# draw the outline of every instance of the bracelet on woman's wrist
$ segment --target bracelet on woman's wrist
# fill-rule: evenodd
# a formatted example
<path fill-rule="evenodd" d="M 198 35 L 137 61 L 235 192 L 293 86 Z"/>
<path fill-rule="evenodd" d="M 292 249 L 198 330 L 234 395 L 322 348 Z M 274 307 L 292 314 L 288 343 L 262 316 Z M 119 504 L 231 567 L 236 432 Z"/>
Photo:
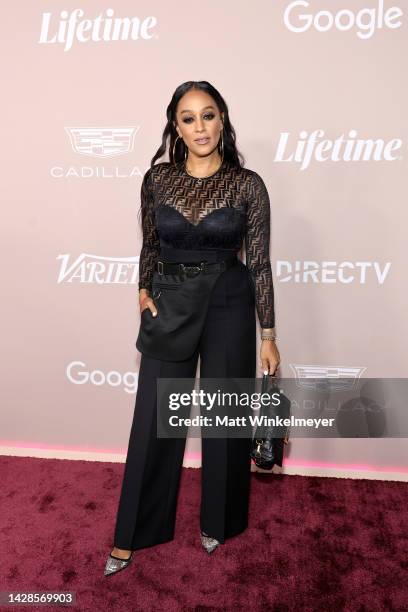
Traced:
<path fill-rule="evenodd" d="M 261 339 L 264 340 L 275 340 L 277 336 L 276 335 L 275 328 L 271 328 L 269 329 L 262 329 L 261 332 Z"/>

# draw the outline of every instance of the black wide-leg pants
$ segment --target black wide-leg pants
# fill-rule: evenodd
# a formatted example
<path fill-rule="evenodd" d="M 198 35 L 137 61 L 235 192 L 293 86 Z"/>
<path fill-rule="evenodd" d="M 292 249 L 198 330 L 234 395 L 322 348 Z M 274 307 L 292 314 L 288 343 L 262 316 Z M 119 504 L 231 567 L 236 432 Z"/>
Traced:
<path fill-rule="evenodd" d="M 191 357 L 185 361 L 173 362 L 159 360 L 143 354 L 141 358 L 137 392 L 114 535 L 114 546 L 128 550 L 136 550 L 172 540 L 174 536 L 178 493 L 186 438 L 157 438 L 157 378 L 195 378 L 198 360 L 200 356 L 200 378 L 222 378 L 233 377 L 252 378 L 256 376 L 256 335 L 255 300 L 245 264 L 239 260 L 237 264 L 221 273 L 213 288 L 199 344 Z M 200 528 L 221 543 L 247 528 L 250 485 L 250 452 L 251 442 L 250 438 L 208 438 L 202 437 L 202 466 Z"/>

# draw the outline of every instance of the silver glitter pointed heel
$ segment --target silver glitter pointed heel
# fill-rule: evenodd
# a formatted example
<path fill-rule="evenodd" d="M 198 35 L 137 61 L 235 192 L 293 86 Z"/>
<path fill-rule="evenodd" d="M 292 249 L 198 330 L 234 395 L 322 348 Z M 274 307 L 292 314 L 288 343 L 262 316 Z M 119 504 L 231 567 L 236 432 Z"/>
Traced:
<path fill-rule="evenodd" d="M 104 573 L 105 577 L 111 575 L 126 568 L 131 563 L 134 551 L 132 551 L 128 559 L 121 559 L 111 554 L 109 556 L 106 562 Z"/>
<path fill-rule="evenodd" d="M 217 547 L 219 545 L 219 541 L 214 538 L 211 537 L 203 531 L 201 531 L 201 542 L 204 548 L 208 553 L 212 553 Z"/>

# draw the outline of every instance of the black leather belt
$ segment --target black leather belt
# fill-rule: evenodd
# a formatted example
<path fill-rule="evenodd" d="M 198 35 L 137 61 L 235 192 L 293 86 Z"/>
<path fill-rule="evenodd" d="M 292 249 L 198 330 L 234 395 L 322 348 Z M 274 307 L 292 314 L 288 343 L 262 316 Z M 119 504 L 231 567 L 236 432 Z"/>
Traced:
<path fill-rule="evenodd" d="M 156 262 L 156 271 L 160 274 L 184 274 L 188 275 L 192 274 L 195 275 L 202 272 L 205 273 L 220 272 L 228 268 L 237 263 L 238 259 L 236 255 L 218 262 L 212 262 L 210 263 L 203 261 L 198 264 L 196 263 L 188 264 L 190 263 L 182 263 L 164 262 L 160 260 Z"/>

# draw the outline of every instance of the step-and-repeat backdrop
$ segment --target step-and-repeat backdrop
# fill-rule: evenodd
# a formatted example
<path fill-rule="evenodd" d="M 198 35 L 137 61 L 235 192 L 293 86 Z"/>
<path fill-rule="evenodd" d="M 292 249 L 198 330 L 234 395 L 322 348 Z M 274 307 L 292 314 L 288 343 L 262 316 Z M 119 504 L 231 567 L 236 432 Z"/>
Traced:
<path fill-rule="evenodd" d="M 135 343 L 140 322 L 138 300 L 138 262 L 142 239 L 139 211 L 141 179 L 161 141 L 166 108 L 177 85 L 188 80 L 209 80 L 225 97 L 247 167 L 256 170 L 267 184 L 271 202 L 271 258 L 275 284 L 276 318 L 282 377 L 403 377 L 407 376 L 406 199 L 406 110 L 408 103 L 404 62 L 408 51 L 406 0 L 288 0 L 191 3 L 104 1 L 68 2 L 9 3 L 2 9 L 1 40 L 3 62 L 2 125 L 2 388 L 1 445 L 4 452 L 124 460 L 133 413 L 140 359 Z M 297 439 L 292 439 L 286 458 L 287 470 L 368 470 L 382 474 L 407 471 L 406 439 Z M 189 438 L 184 463 L 199 465 L 201 440 Z"/>

